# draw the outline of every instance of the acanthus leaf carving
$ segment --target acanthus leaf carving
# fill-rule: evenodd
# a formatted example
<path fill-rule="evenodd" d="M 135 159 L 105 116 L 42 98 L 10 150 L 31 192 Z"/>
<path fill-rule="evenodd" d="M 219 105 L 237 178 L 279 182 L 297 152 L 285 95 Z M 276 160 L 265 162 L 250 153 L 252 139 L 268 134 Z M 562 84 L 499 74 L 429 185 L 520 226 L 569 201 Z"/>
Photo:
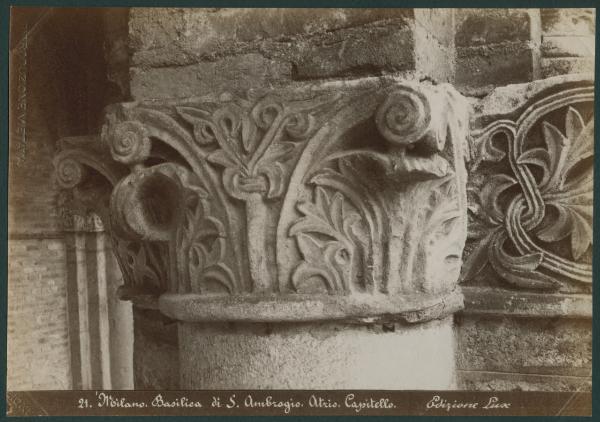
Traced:
<path fill-rule="evenodd" d="M 207 192 L 197 186 L 196 189 L 188 189 L 183 200 L 182 220 L 177 229 L 174 245 L 178 262 L 178 266 L 182 268 L 180 284 L 187 285 L 190 291 L 206 292 L 207 288 L 205 282 L 214 281 L 230 294 L 236 292 L 235 277 L 231 270 L 224 264 L 226 245 L 225 240 L 226 236 L 224 226 L 220 220 L 210 215 L 208 211 L 210 207 Z"/>
<path fill-rule="evenodd" d="M 323 147 L 319 155 L 315 155 L 303 178 L 312 189 L 299 188 L 300 198 L 307 198 L 308 192 L 313 191 L 313 200 L 301 199 L 295 211 L 300 214 L 298 221 L 292 221 L 288 235 L 294 237 L 301 256 L 301 262 L 291 272 L 293 287 L 319 276 L 324 280 L 329 292 L 367 291 L 394 294 L 419 290 L 429 292 L 451 291 L 456 283 L 466 232 L 466 217 L 461 215 L 465 203 L 464 132 L 465 122 L 454 121 L 466 117 L 461 111 L 465 104 L 455 97 L 450 86 L 418 87 L 408 85 L 395 88 L 378 103 L 373 103 L 373 124 L 380 133 L 380 138 L 357 143 L 346 131 L 332 136 L 331 148 Z M 328 213 L 333 203 L 351 204 L 360 224 L 353 224 L 353 231 L 360 230 L 360 236 L 340 236 L 335 221 Z M 446 230 L 447 220 L 432 214 L 429 221 L 425 209 L 442 208 L 450 203 L 458 230 Z M 429 190 L 435 180 L 446 181 L 452 192 L 429 204 Z M 425 260 L 438 268 L 448 268 L 447 277 L 425 268 Z M 354 262 L 342 271 L 339 257 L 344 254 Z M 425 231 L 436 240 L 438 247 L 423 241 Z M 436 259 L 444 261 L 442 265 L 433 264 Z M 356 257 L 360 257 L 360 265 L 355 265 Z M 349 243 L 348 238 L 361 240 Z M 445 237 L 453 237 L 451 241 L 445 242 Z M 344 142 L 351 144 L 350 148 L 344 147 Z M 431 116 L 432 109 L 439 113 Z"/>
<path fill-rule="evenodd" d="M 123 240 L 124 239 L 114 239 L 113 243 L 115 247 L 116 256 L 125 279 L 125 284 L 127 287 L 157 295 L 168 291 L 168 275 L 167 270 L 170 264 L 164 259 L 168 257 L 168 253 L 164 245 Z"/>
<path fill-rule="evenodd" d="M 322 295 L 335 299 L 350 296 L 408 298 L 402 306 L 410 306 L 418 295 L 441 298 L 456 293 L 456 272 L 466 233 L 465 167 L 466 103 L 450 86 L 389 81 L 379 86 L 368 81 L 344 85 L 337 93 L 335 83 L 322 88 L 274 91 L 260 97 L 208 96 L 198 99 L 130 103 L 110 107 L 102 137 L 104 153 L 129 171 L 117 178 L 111 197 L 110 230 L 118 244 L 126 279 L 136 286 L 146 284 L 156 293 L 192 293 L 213 298 L 230 296 L 247 297 Z"/>
<path fill-rule="evenodd" d="M 300 291 L 301 284 L 316 276 L 323 278 L 328 292 L 354 290 L 355 279 L 357 271 L 365 266 L 364 260 L 360 258 L 364 255 L 363 246 L 354 232 L 354 227 L 360 219 L 358 213 L 348 208 L 341 193 L 337 192 L 330 196 L 324 188 L 317 186 L 315 190 L 315 202 L 302 202 L 296 206 L 303 216 L 290 227 L 289 235 L 296 237 L 303 260 L 297 267 L 292 275 L 292 284 Z"/>

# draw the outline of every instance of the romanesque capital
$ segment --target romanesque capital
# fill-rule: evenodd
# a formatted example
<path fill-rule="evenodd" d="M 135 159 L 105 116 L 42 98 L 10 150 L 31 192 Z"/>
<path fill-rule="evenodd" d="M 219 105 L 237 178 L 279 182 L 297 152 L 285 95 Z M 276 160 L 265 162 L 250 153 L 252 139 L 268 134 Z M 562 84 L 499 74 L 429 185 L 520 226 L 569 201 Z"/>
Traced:
<path fill-rule="evenodd" d="M 110 195 L 96 200 L 107 231 L 112 235 L 127 290 L 157 296 L 161 311 L 174 319 L 189 321 L 232 320 L 263 321 L 355 320 L 397 319 L 412 322 L 445 316 L 462 307 L 462 296 L 457 287 L 466 235 L 467 204 L 465 167 L 468 109 L 466 102 L 451 86 L 377 79 L 366 79 L 268 91 L 252 91 L 241 97 L 227 93 L 174 101 L 147 101 L 109 106 L 101 136 L 87 145 L 67 142 L 55 162 L 62 185 L 83 192 L 103 175 Z"/>

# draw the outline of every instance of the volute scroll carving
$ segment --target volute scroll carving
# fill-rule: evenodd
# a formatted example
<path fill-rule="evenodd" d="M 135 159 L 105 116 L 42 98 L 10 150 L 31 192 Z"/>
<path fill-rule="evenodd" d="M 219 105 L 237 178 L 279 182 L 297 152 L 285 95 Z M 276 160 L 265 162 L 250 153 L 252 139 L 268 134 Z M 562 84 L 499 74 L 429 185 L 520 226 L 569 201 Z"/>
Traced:
<path fill-rule="evenodd" d="M 149 101 L 110 106 L 98 147 L 104 151 L 102 157 L 128 170 L 114 182 L 107 215 L 127 284 L 161 296 L 161 311 L 176 318 L 219 319 L 218 310 L 206 303 L 223 304 L 221 318 L 243 318 L 229 307 L 261 303 L 273 311 L 279 304 L 304 302 L 298 315 L 281 319 L 299 320 L 348 317 L 356 319 L 398 315 L 410 322 L 444 316 L 460 308 L 462 302 L 457 282 L 466 234 L 466 172 L 468 108 L 464 99 L 449 85 L 368 79 L 359 81 L 253 93 L 241 97 L 228 94 L 161 102 Z M 65 179 L 78 179 L 80 167 L 66 168 Z M 265 320 L 257 310 L 252 319 Z"/>

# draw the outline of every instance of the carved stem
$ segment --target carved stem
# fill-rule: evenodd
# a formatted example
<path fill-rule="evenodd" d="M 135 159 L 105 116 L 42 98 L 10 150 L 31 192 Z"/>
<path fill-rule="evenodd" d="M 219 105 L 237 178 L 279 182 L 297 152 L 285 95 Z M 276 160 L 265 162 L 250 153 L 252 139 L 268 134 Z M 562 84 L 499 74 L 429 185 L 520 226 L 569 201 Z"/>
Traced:
<path fill-rule="evenodd" d="M 267 253 L 266 248 L 266 222 L 268 210 L 260 193 L 250 193 L 246 201 L 247 231 L 248 252 L 250 271 L 251 276 L 254 282 L 254 292 L 268 291 L 271 285 L 272 285 L 267 265 L 266 257 Z"/>

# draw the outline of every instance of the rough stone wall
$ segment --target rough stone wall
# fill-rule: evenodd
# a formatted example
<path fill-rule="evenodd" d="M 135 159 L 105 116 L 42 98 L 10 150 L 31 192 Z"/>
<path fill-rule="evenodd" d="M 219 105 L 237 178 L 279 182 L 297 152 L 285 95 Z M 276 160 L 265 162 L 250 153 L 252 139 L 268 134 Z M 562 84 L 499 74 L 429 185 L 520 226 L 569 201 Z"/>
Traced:
<path fill-rule="evenodd" d="M 583 319 L 539 318 L 490 317 L 489 316 L 458 316 L 458 343 L 457 366 L 462 369 L 461 374 L 462 388 L 477 390 L 507 390 L 570 391 L 591 389 L 592 333 L 591 321 Z"/>
<path fill-rule="evenodd" d="M 132 9 L 130 13 L 129 32 L 129 46 L 131 50 L 131 94 L 134 99 L 147 98 L 182 97 L 197 93 L 228 91 L 233 92 L 292 83 L 296 81 L 336 78 L 350 78 L 388 74 L 402 74 L 410 77 L 432 76 L 441 81 L 451 80 L 453 76 L 453 23 L 446 12 L 405 9 Z"/>
<path fill-rule="evenodd" d="M 496 86 L 529 81 L 539 77 L 540 13 L 538 9 L 457 9 L 456 14 L 456 86 L 465 95 L 480 96 L 490 92 Z"/>
<path fill-rule="evenodd" d="M 55 143 L 60 137 L 87 134 L 97 129 L 103 106 L 119 97 L 106 85 L 102 43 L 98 15 L 80 10 L 65 9 L 58 13 L 54 10 L 33 8 L 14 17 L 11 50 L 10 89 L 12 114 L 10 120 L 9 178 L 8 311 L 8 362 L 7 385 L 8 390 L 27 389 L 71 389 L 71 379 L 66 290 L 67 271 L 66 252 L 61 213 L 64 197 L 60 195 L 53 176 L 52 158 L 55 152 Z"/>
<path fill-rule="evenodd" d="M 571 73 L 594 72 L 595 17 L 593 9 L 456 9 L 456 85 L 466 95 L 481 96 L 490 92 L 494 87 Z"/>

